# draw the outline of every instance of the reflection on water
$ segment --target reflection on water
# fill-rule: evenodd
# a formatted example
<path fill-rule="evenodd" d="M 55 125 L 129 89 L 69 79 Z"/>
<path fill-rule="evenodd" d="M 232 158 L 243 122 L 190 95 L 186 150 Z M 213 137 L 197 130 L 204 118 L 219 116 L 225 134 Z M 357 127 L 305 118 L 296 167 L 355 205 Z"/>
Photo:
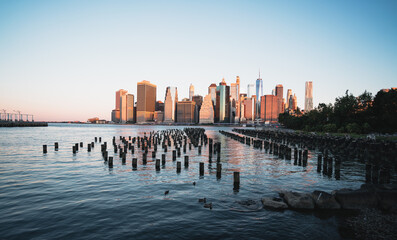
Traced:
<path fill-rule="evenodd" d="M 172 147 L 166 152 L 158 145 L 157 159 L 161 159 L 161 154 L 166 154 L 166 164 L 157 171 L 149 150 L 147 165 L 143 165 L 141 150 L 135 147 L 135 154 L 127 153 L 125 165 L 120 159 L 118 153 L 113 153 L 111 146 L 113 136 L 119 141 L 119 136 L 136 136 L 153 131 L 168 129 L 164 126 L 138 126 L 53 124 L 46 128 L 0 128 L 0 236 L 6 239 L 21 238 L 39 238 L 43 239 L 66 238 L 97 238 L 101 239 L 118 238 L 150 239 L 155 238 L 232 238 L 236 239 L 257 238 L 326 238 L 333 239 L 340 238 L 335 218 L 319 219 L 310 214 L 304 214 L 292 211 L 272 212 L 261 208 L 260 199 L 264 196 L 276 196 L 279 190 L 311 191 L 318 189 L 328 191 L 345 187 L 357 189 L 365 180 L 362 164 L 354 162 L 343 162 L 339 181 L 316 172 L 316 152 L 309 152 L 309 161 L 306 167 L 294 165 L 292 160 L 284 160 L 226 137 L 218 133 L 220 129 L 228 131 L 229 128 L 205 127 L 207 136 L 221 143 L 221 152 L 222 174 L 219 180 L 216 175 L 216 154 L 209 160 L 208 146 L 204 146 L 200 156 L 194 147 L 175 161 L 172 161 Z M 107 142 L 110 156 L 114 157 L 112 169 L 103 162 L 100 143 L 96 143 L 91 153 L 87 151 L 87 143 L 93 142 L 95 137 L 102 137 L 102 143 Z M 238 192 L 233 191 L 233 171 L 240 172 L 240 188 Z M 182 162 L 185 155 L 189 155 L 189 167 L 181 167 L 181 172 L 177 174 L 176 169 L 177 160 Z M 214 205 L 212 210 L 203 207 L 197 200 L 204 197 Z M 72 154 L 72 145 L 83 141 L 84 145 L 76 154 Z M 204 176 L 200 178 L 199 169 L 199 162 L 205 162 Z M 138 170 L 132 170 L 132 157 L 138 157 Z M 41 153 L 43 144 L 48 144 L 48 154 Z M 54 141 L 59 143 L 59 150 L 54 152 Z M 166 190 L 170 191 L 168 195 L 163 195 Z"/>

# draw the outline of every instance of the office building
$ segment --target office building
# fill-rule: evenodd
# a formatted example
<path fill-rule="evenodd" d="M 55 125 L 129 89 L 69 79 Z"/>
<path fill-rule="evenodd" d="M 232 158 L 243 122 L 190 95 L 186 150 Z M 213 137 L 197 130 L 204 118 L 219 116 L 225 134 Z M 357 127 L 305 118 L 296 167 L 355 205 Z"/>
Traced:
<path fill-rule="evenodd" d="M 177 103 L 177 122 L 180 123 L 195 123 L 195 102 L 191 101 L 182 101 L 178 102 Z"/>
<path fill-rule="evenodd" d="M 123 123 L 128 123 L 126 122 L 132 123 L 134 119 L 134 95 L 132 94 L 125 94 L 120 96 L 120 122 Z"/>
<path fill-rule="evenodd" d="M 276 122 L 278 119 L 278 99 L 276 96 L 272 95 L 265 95 L 261 97 L 261 120 L 263 120 L 265 122 Z"/>
<path fill-rule="evenodd" d="M 166 90 L 164 106 L 164 122 L 167 123 L 171 123 L 176 121 L 176 110 L 178 99 L 177 87 L 167 87 Z"/>
<path fill-rule="evenodd" d="M 153 120 L 155 110 L 156 96 L 156 85 L 153 84 L 148 81 L 144 80 L 142 82 L 138 82 L 137 85 L 137 103 L 136 110 L 137 114 L 136 119 L 137 123 L 139 123 L 152 122 Z"/>
<path fill-rule="evenodd" d="M 284 112 L 283 105 L 283 85 L 279 84 L 278 84 L 275 89 L 275 95 L 277 98 L 277 104 L 278 108 L 277 115 L 278 117 L 279 114 Z"/>
<path fill-rule="evenodd" d="M 204 124 L 209 124 L 214 123 L 214 112 L 213 105 L 211 97 L 211 94 L 207 94 L 204 99 L 200 109 L 199 116 L 199 123 Z"/>
<path fill-rule="evenodd" d="M 213 102 L 213 106 L 217 105 L 216 104 L 216 87 L 217 87 L 215 83 L 213 83 L 209 86 L 208 91 L 209 95 L 210 94 L 212 102 Z"/>
<path fill-rule="evenodd" d="M 222 81 L 216 89 L 216 96 L 215 117 L 215 122 L 228 123 L 230 122 L 230 86 L 227 86 L 225 81 L 223 77 Z"/>
<path fill-rule="evenodd" d="M 305 81 L 305 112 L 307 112 L 313 110 L 313 86 L 311 81 L 307 81 L 306 83 Z"/>
<path fill-rule="evenodd" d="M 289 110 L 290 108 L 290 103 L 289 105 L 290 99 L 292 96 L 292 91 L 293 90 L 289 89 L 288 88 L 287 93 L 285 105 L 285 109 Z"/>

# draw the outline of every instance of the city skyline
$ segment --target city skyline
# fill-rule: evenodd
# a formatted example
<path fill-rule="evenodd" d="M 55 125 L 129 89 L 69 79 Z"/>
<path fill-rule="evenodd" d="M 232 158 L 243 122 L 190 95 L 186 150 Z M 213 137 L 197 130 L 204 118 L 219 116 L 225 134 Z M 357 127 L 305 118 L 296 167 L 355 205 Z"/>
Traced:
<path fill-rule="evenodd" d="M 84 121 L 93 117 L 110 120 L 109 110 L 114 109 L 114 92 L 122 87 L 137 98 L 137 82 L 147 80 L 157 85 L 157 99 L 164 101 L 164 91 L 168 85 L 178 86 L 179 99 L 189 98 L 189 85 L 194 84 L 194 94 L 205 97 L 210 83 L 218 83 L 224 77 L 229 86 L 239 75 L 241 83 L 240 93 L 247 93 L 247 84 L 255 84 L 260 68 L 263 81 L 263 95 L 269 95 L 277 84 L 284 85 L 283 97 L 290 88 L 298 100 L 298 106 L 304 110 L 305 90 L 304 82 L 314 81 L 313 98 L 313 109 L 320 103 L 331 103 L 348 90 L 357 96 L 366 90 L 374 94 L 381 89 L 395 86 L 397 58 L 397 2 L 386 1 L 336 1 L 328 2 L 306 1 L 261 1 L 211 2 L 155 1 L 151 2 L 123 1 L 106 2 L 98 1 L 0 1 L 0 70 L 0 107 L 10 112 L 17 111 L 27 114 L 34 114 L 35 121 Z"/>

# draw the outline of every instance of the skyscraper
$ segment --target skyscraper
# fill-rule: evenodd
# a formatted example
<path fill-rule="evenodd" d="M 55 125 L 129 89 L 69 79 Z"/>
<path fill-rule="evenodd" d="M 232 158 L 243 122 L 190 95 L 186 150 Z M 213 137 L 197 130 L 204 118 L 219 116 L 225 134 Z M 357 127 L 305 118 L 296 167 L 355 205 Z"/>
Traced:
<path fill-rule="evenodd" d="M 272 95 L 266 95 L 261 97 L 261 119 L 266 122 L 273 122 L 277 121 L 278 115 L 278 99 L 276 96 Z"/>
<path fill-rule="evenodd" d="M 112 121 L 116 123 L 118 123 L 120 122 L 120 118 L 121 110 L 120 112 L 121 107 L 120 102 L 121 97 L 127 94 L 128 92 L 127 90 L 121 89 L 117 91 L 116 90 L 115 99 L 115 108 L 112 112 Z"/>
<path fill-rule="evenodd" d="M 233 111 L 235 116 L 230 120 L 236 122 L 238 122 L 239 121 L 240 101 L 239 97 L 240 93 L 240 80 L 239 76 L 236 76 L 236 83 L 231 83 L 230 89 L 231 95 L 231 100 L 230 100 L 232 104 L 232 113 Z"/>
<path fill-rule="evenodd" d="M 133 122 L 134 116 L 134 95 L 130 94 L 125 94 L 120 96 L 120 122 L 122 123 Z"/>
<path fill-rule="evenodd" d="M 305 112 L 307 112 L 313 110 L 313 92 L 312 81 L 308 81 L 306 82 L 305 83 Z"/>
<path fill-rule="evenodd" d="M 292 108 L 291 109 L 295 111 L 297 110 L 297 98 L 295 94 L 294 95 L 292 98 Z"/>
<path fill-rule="evenodd" d="M 189 100 L 192 101 L 194 94 L 194 87 L 191 83 L 189 89 Z"/>
<path fill-rule="evenodd" d="M 278 108 L 277 113 L 277 119 L 279 114 L 284 112 L 283 105 L 283 85 L 279 84 L 278 84 L 275 89 L 275 94 L 277 98 L 277 104 Z"/>
<path fill-rule="evenodd" d="M 290 99 L 292 96 L 292 91 L 293 90 L 289 89 L 287 91 L 286 103 L 285 104 L 285 109 L 289 109 L 288 110 L 290 109 L 290 105 L 289 103 Z"/>
<path fill-rule="evenodd" d="M 153 84 L 148 81 L 144 80 L 142 82 L 138 82 L 137 85 L 137 123 L 142 123 L 150 121 L 153 121 L 154 111 L 155 113 L 156 93 L 156 85 Z"/>
<path fill-rule="evenodd" d="M 169 122 L 167 123 L 175 122 L 176 120 L 176 107 L 178 100 L 177 88 L 175 87 L 167 87 L 166 90 L 164 106 L 164 122 Z"/>
<path fill-rule="evenodd" d="M 230 122 L 230 86 L 227 86 L 225 81 L 223 77 L 222 81 L 216 89 L 216 107 L 215 122 Z"/>
<path fill-rule="evenodd" d="M 248 84 L 247 87 L 247 97 L 250 98 L 253 96 L 251 95 L 255 95 L 255 85 L 253 84 Z"/>
<path fill-rule="evenodd" d="M 200 110 L 199 119 L 200 119 L 199 122 L 202 123 L 214 123 L 214 113 L 213 104 L 211 98 L 211 94 L 209 94 L 205 96 L 203 103 Z"/>
<path fill-rule="evenodd" d="M 259 76 L 257 80 L 256 81 L 256 90 L 257 102 L 259 102 L 261 97 L 262 95 L 263 97 L 263 82 L 261 78 L 260 77 L 260 73 L 259 71 Z"/>
<path fill-rule="evenodd" d="M 180 123 L 195 123 L 195 102 L 191 101 L 179 101 L 181 102 L 177 102 L 177 122 Z"/>
<path fill-rule="evenodd" d="M 212 100 L 214 107 L 216 104 L 216 87 L 217 87 L 215 83 L 213 83 L 209 86 L 208 91 L 209 95 L 210 93 L 211 99 Z"/>

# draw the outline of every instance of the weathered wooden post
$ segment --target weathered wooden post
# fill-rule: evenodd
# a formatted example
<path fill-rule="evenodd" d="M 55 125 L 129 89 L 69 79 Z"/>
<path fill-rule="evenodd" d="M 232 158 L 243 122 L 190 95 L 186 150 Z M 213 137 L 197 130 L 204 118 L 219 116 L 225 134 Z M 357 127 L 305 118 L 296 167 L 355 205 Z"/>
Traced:
<path fill-rule="evenodd" d="M 160 171 L 160 159 L 156 159 L 156 171 Z"/>
<path fill-rule="evenodd" d="M 132 161 L 132 166 L 133 170 L 136 170 L 137 168 L 137 158 L 133 158 Z"/>
<path fill-rule="evenodd" d="M 181 156 L 181 152 L 179 146 L 177 149 L 177 156 L 180 157 Z"/>
<path fill-rule="evenodd" d="M 302 150 L 299 150 L 298 163 L 299 166 L 302 166 Z"/>
<path fill-rule="evenodd" d="M 87 151 L 90 152 L 91 152 L 91 144 L 88 144 L 87 147 Z"/>
<path fill-rule="evenodd" d="M 126 153 L 123 153 L 122 156 L 122 164 L 125 165 L 126 163 Z"/>
<path fill-rule="evenodd" d="M 166 163 L 166 154 L 162 154 L 162 165 L 165 165 Z"/>
<path fill-rule="evenodd" d="M 95 142 L 97 142 L 97 137 L 95 137 Z"/>
<path fill-rule="evenodd" d="M 83 148 L 83 142 L 80 142 L 80 147 Z"/>
<path fill-rule="evenodd" d="M 43 153 L 46 154 L 47 152 L 47 145 L 43 145 Z"/>
<path fill-rule="evenodd" d="M 76 148 L 75 144 L 72 148 L 73 155 L 74 154 L 76 154 Z"/>
<path fill-rule="evenodd" d="M 185 155 L 184 158 L 184 165 L 186 169 L 189 165 L 189 156 Z"/>
<path fill-rule="evenodd" d="M 335 178 L 336 180 L 340 180 L 340 174 L 341 164 L 341 160 L 339 158 L 335 158 Z"/>
<path fill-rule="evenodd" d="M 217 177 L 218 179 L 221 178 L 222 164 L 221 163 L 217 163 Z"/>
<path fill-rule="evenodd" d="M 109 157 L 108 164 L 109 168 L 113 168 L 113 157 Z"/>
<path fill-rule="evenodd" d="M 99 137 L 99 141 L 100 143 L 102 139 L 100 138 L 102 137 Z"/>
<path fill-rule="evenodd" d="M 333 166 L 333 158 L 331 157 L 329 157 L 328 160 L 329 161 L 328 164 L 327 174 L 328 176 L 332 176 Z"/>
<path fill-rule="evenodd" d="M 201 155 L 201 150 L 202 146 L 198 146 L 198 154 Z"/>
<path fill-rule="evenodd" d="M 234 189 L 237 190 L 239 189 L 240 185 L 240 172 L 235 172 L 233 173 L 234 185 Z"/>
<path fill-rule="evenodd" d="M 156 157 L 156 152 L 154 150 L 152 153 L 152 158 L 155 159 Z"/>
<path fill-rule="evenodd" d="M 180 173 L 181 171 L 181 163 L 179 160 L 177 163 L 177 173 Z"/>
<path fill-rule="evenodd" d="M 57 141 L 56 143 L 55 141 L 54 145 L 55 151 L 58 151 L 59 146 Z"/>
<path fill-rule="evenodd" d="M 200 176 L 203 176 L 204 174 L 204 163 L 202 162 L 200 162 L 200 163 L 199 167 L 200 165 L 199 170 Z"/>

